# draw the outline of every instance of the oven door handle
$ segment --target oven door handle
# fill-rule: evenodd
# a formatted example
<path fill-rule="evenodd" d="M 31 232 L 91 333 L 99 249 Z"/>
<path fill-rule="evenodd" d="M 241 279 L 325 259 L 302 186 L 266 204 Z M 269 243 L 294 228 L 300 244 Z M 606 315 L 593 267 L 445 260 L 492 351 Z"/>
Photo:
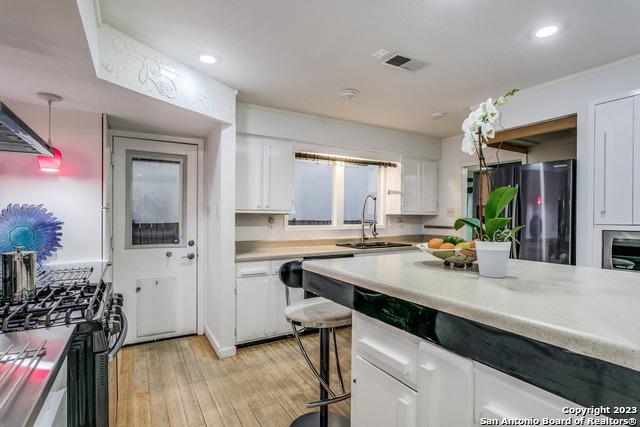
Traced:
<path fill-rule="evenodd" d="M 125 315 L 124 310 L 121 314 L 121 330 L 117 340 L 113 346 L 108 353 L 108 361 L 111 362 L 115 357 L 123 345 L 127 334 L 128 327 L 128 323 L 126 315 Z"/>

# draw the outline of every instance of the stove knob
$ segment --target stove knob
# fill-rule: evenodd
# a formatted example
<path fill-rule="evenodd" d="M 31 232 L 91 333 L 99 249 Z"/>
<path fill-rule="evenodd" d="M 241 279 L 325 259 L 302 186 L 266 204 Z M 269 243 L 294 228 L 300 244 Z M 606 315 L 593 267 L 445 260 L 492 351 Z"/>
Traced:
<path fill-rule="evenodd" d="M 108 324 L 109 327 L 108 328 L 111 333 L 115 334 L 119 334 L 121 330 L 121 325 L 119 321 L 110 321 Z"/>
<path fill-rule="evenodd" d="M 112 296 L 111 300 L 112 304 L 118 306 L 122 306 L 123 304 L 123 295 L 118 293 L 114 293 Z"/>

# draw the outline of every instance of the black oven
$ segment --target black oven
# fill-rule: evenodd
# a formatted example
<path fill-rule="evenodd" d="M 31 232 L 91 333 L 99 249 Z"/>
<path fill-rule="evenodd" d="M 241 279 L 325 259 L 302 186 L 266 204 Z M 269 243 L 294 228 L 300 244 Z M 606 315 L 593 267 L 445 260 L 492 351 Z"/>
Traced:
<path fill-rule="evenodd" d="M 617 231 L 605 230 L 603 234 L 602 267 L 606 269 L 611 269 L 640 272 L 640 231 Z"/>

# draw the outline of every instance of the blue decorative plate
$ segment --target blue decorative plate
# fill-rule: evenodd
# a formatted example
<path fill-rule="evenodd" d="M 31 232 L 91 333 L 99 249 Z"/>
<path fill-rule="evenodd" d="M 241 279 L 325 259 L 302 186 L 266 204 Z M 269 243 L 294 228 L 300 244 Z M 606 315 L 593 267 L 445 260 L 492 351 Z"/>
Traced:
<path fill-rule="evenodd" d="M 41 264 L 62 246 L 60 240 L 62 235 L 61 231 L 63 222 L 59 221 L 55 216 L 41 205 L 26 205 L 10 204 L 0 212 L 0 253 L 15 251 L 17 247 L 24 251 L 36 251 L 36 261 Z"/>

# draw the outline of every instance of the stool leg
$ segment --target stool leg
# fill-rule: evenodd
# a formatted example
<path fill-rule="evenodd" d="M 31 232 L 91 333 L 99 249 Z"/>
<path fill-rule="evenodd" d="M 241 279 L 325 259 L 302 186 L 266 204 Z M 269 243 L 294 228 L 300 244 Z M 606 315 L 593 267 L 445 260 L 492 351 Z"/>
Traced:
<path fill-rule="evenodd" d="M 330 343 L 329 339 L 330 331 L 328 328 L 320 328 L 320 374 L 324 382 L 329 386 L 330 352 Z M 320 406 L 320 427 L 328 427 L 328 405 Z M 324 387 L 320 386 L 320 399 L 323 400 L 328 398 L 328 394 Z"/>

